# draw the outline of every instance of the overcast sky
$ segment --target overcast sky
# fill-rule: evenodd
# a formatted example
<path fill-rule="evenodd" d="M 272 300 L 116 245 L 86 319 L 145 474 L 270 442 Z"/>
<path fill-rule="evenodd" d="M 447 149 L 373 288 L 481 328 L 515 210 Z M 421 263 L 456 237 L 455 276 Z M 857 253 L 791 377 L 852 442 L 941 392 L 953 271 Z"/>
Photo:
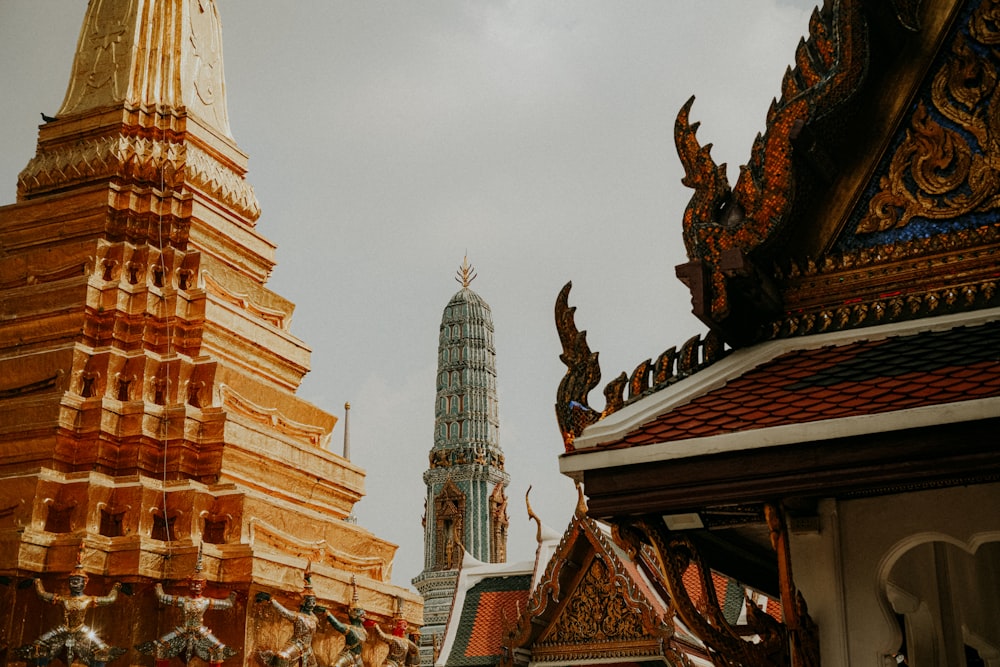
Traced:
<path fill-rule="evenodd" d="M 560 287 L 572 279 L 577 323 L 600 356 L 602 383 L 706 329 L 690 315 L 689 295 L 674 275 L 674 266 L 685 261 L 680 220 L 691 191 L 683 186 L 672 134 L 675 115 L 689 95 L 697 95 L 692 114 L 718 162 L 728 162 L 731 180 L 745 160 L 808 19 L 814 0 L 656 0 L 460 2 L 341 0 L 220 0 L 229 117 L 237 143 L 250 157 L 248 178 L 264 211 L 256 229 L 277 244 L 278 264 L 267 286 L 297 304 L 291 331 L 313 349 L 311 370 L 298 394 L 339 417 L 350 400 L 352 459 L 367 469 L 367 495 L 355 509 L 361 525 L 399 545 L 392 582 L 406 586 L 422 568 L 423 473 L 433 438 L 437 338 L 442 310 L 459 286 L 452 279 L 466 252 L 480 277 L 471 286 L 491 305 L 496 333 L 501 443 L 511 477 L 509 561 L 533 559 L 533 535 L 522 500 L 532 484 L 532 505 L 546 523 L 561 531 L 576 504 L 572 484 L 557 472 L 562 445 L 552 408 L 563 370 L 552 311 Z M 14 202 L 17 175 L 34 154 L 40 112 L 55 114 L 64 96 L 86 3 L 82 0 L 0 0 L 0 205 Z M 339 452 L 343 435 L 341 421 L 330 444 Z M 601 410 L 604 396 L 595 389 L 590 404 Z"/>

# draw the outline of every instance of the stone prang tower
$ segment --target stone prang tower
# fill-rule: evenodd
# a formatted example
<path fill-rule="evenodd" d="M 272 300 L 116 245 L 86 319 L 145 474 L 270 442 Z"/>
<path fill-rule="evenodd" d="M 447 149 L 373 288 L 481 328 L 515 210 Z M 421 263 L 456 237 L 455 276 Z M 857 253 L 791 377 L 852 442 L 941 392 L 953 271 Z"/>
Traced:
<path fill-rule="evenodd" d="M 445 307 L 440 326 L 434 438 L 424 479 L 427 489 L 424 523 L 424 570 L 412 582 L 424 598 L 424 625 L 421 649 L 421 665 L 432 665 L 435 641 L 443 633 L 454 594 L 459 567 L 465 554 L 484 562 L 505 562 L 508 520 L 505 488 L 509 482 L 498 437 L 499 428 L 493 322 L 489 305 L 468 286 L 476 276 L 466 259 L 458 272 L 457 280 L 463 285 Z"/>

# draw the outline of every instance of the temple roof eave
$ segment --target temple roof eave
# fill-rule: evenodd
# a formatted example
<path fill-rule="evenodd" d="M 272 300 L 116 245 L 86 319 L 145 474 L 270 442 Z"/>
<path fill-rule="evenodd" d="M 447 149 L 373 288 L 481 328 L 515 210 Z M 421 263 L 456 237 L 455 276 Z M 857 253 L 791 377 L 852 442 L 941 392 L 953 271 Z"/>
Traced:
<path fill-rule="evenodd" d="M 882 434 L 932 426 L 975 422 L 1000 415 L 1000 397 L 989 397 L 956 404 L 934 405 L 878 415 L 861 415 L 804 423 L 788 424 L 737 431 L 717 435 L 653 442 L 644 445 L 602 448 L 600 444 L 585 446 L 560 456 L 560 472 L 572 478 L 577 478 L 586 471 L 637 465 L 649 465 L 662 462 L 673 462 L 730 453 L 739 453 L 811 443 L 831 442 L 855 437 Z"/>
<path fill-rule="evenodd" d="M 737 351 L 713 366 L 586 427 L 560 459 L 560 472 L 586 484 L 592 515 L 602 517 L 649 512 L 684 512 L 782 494 L 803 499 L 876 492 L 973 484 L 989 481 L 1000 462 L 994 449 L 984 444 L 1000 424 L 999 308 L 868 328 L 864 330 L 773 341 Z"/>
<path fill-rule="evenodd" d="M 859 330 L 849 330 L 798 338 L 779 339 L 734 351 L 713 365 L 626 406 L 586 427 L 573 441 L 573 451 L 563 455 L 562 459 L 571 460 L 579 453 L 597 449 L 619 440 L 639 426 L 720 387 L 769 361 L 794 351 L 813 350 L 831 346 L 844 346 L 861 341 L 876 341 L 913 335 L 922 332 L 945 331 L 956 326 L 976 326 L 997 321 L 1000 317 L 1000 307 L 969 313 L 960 313 L 931 318 L 881 325 Z"/>

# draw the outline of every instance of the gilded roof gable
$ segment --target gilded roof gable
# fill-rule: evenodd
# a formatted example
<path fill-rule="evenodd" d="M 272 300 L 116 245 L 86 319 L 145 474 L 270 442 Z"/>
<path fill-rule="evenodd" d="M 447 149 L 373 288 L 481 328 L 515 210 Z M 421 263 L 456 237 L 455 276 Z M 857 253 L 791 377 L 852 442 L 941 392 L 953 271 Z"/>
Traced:
<path fill-rule="evenodd" d="M 658 657 L 670 665 L 686 664 L 675 636 L 672 610 L 659 589 L 593 520 L 577 512 L 530 597 L 517 625 L 510 629 L 503 642 L 505 659 L 519 650 L 530 650 L 532 662 L 593 660 L 610 658 L 627 659 Z"/>
<path fill-rule="evenodd" d="M 784 73 L 781 97 L 771 105 L 765 130 L 754 142 L 750 159 L 733 187 L 697 135 L 698 123 L 690 121 L 694 98 L 681 108 L 674 131 L 678 152 L 685 169 L 684 184 L 694 189 L 681 226 L 690 261 L 677 267 L 678 277 L 691 289 L 693 313 L 709 326 L 710 334 L 638 364 L 630 376 L 623 373 L 606 384 L 604 409 L 589 407 L 588 395 L 600 382 L 601 370 L 583 332 L 576 329 L 567 286 L 556 300 L 556 318 L 567 372 L 558 389 L 556 411 L 567 452 L 574 449 L 574 440 L 592 424 L 714 363 L 734 348 L 747 347 L 771 339 L 826 333 L 996 307 L 1000 226 L 993 212 L 1000 201 L 1000 124 L 996 120 L 1000 56 L 996 49 L 998 0 L 876 2 L 869 0 L 832 0 L 810 17 L 809 34 L 795 49 L 794 66 Z"/>
<path fill-rule="evenodd" d="M 838 0 L 812 15 L 808 37 L 796 49 L 795 67 L 784 74 L 781 98 L 771 106 L 766 131 L 755 140 L 750 160 L 730 191 L 725 173 L 696 138 L 697 123 L 690 123 L 691 101 L 678 115 L 675 136 L 686 174 L 684 183 L 695 190 L 684 216 L 684 237 L 690 261 L 678 267 L 678 275 L 691 289 L 695 314 L 733 346 L 744 346 L 768 338 L 834 330 L 991 305 L 995 296 L 995 256 L 1000 229 L 990 216 L 998 201 L 998 133 L 993 110 L 999 60 L 994 50 L 996 1 L 898 3 L 894 14 L 885 3 Z"/>

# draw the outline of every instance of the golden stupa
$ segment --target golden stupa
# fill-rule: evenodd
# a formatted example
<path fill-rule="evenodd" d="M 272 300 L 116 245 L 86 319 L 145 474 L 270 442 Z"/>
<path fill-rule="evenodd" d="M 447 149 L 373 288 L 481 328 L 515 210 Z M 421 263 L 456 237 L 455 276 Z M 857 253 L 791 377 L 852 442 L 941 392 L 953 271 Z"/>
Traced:
<path fill-rule="evenodd" d="M 327 448 L 337 419 L 294 394 L 309 367 L 309 348 L 288 331 L 293 305 L 264 286 L 274 264 L 275 246 L 255 229 L 260 207 L 245 178 L 247 157 L 238 149 L 229 129 L 219 16 L 212 0 L 93 0 L 87 10 L 65 99 L 55 118 L 40 126 L 37 153 L 19 176 L 17 203 L 0 208 L 0 578 L 0 649 L 4 664 L 22 664 L 17 648 L 28 646 L 62 618 L 28 582 L 38 576 L 43 590 L 64 596 L 70 573 L 87 573 L 86 594 L 105 597 L 117 581 L 126 584 L 115 603 L 88 611 L 86 621 L 108 645 L 129 649 L 111 664 L 152 664 L 132 646 L 161 637 L 179 622 L 177 613 L 157 599 L 157 583 L 169 594 L 184 594 L 197 565 L 206 580 L 205 596 L 222 599 L 235 590 L 235 604 L 204 619 L 220 640 L 238 653 L 225 664 L 257 664 L 257 651 L 274 648 L 292 629 L 268 606 L 254 601 L 264 591 L 289 607 L 298 602 L 307 568 L 319 603 L 344 620 L 355 591 L 370 620 L 420 625 L 421 598 L 389 583 L 395 546 L 352 522 L 352 508 L 364 495 L 364 470 Z M 333 660 L 343 643 L 343 635 L 330 631 L 315 642 L 321 662 Z"/>

